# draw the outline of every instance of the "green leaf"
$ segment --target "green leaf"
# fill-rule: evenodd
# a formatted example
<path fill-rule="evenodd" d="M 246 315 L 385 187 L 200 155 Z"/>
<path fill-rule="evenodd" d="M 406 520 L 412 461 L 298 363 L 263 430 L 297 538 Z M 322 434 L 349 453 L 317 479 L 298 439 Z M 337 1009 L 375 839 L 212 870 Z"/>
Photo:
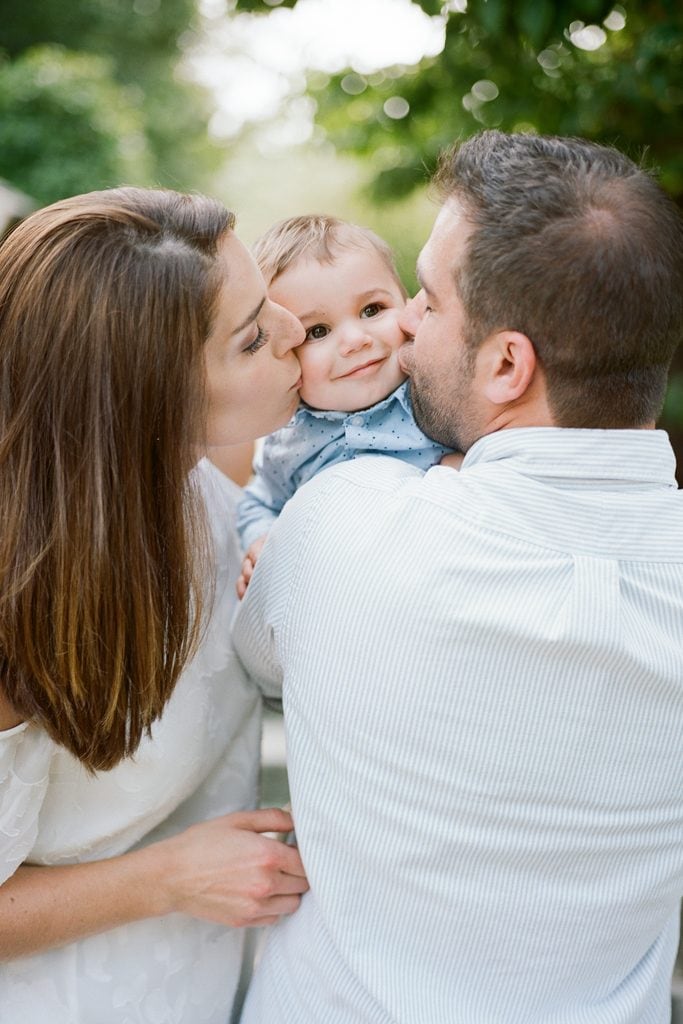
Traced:
<path fill-rule="evenodd" d="M 519 0 L 516 12 L 516 21 L 520 34 L 528 37 L 533 46 L 538 49 L 547 41 L 554 19 L 554 5 L 551 0 Z"/>
<path fill-rule="evenodd" d="M 296 6 L 297 0 L 273 0 L 269 4 L 264 0 L 237 0 L 234 6 L 235 12 L 242 13 L 267 14 L 277 7 L 292 8 Z"/>
<path fill-rule="evenodd" d="M 440 15 L 443 5 L 442 0 L 413 0 L 414 4 L 422 9 L 424 13 L 430 16 Z"/>
<path fill-rule="evenodd" d="M 503 31 L 506 23 L 508 6 L 504 0 L 470 0 L 468 10 L 486 32 L 497 35 Z"/>

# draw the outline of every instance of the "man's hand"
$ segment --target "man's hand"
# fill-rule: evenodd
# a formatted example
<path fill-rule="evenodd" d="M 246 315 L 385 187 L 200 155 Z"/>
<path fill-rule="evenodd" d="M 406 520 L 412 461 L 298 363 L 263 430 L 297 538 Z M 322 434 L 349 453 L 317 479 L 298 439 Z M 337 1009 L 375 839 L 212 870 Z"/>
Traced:
<path fill-rule="evenodd" d="M 250 580 L 266 539 L 265 534 L 250 545 L 243 559 L 240 576 L 237 581 L 236 587 L 238 598 L 241 600 L 246 592 Z"/>

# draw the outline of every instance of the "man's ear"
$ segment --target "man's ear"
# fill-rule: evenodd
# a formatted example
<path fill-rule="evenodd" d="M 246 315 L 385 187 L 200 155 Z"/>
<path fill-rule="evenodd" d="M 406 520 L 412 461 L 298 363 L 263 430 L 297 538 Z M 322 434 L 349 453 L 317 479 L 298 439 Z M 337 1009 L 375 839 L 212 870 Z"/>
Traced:
<path fill-rule="evenodd" d="M 480 348 L 483 394 L 494 405 L 505 405 L 523 398 L 532 383 L 538 364 L 534 348 L 528 337 L 517 331 L 500 331 L 490 336 Z"/>

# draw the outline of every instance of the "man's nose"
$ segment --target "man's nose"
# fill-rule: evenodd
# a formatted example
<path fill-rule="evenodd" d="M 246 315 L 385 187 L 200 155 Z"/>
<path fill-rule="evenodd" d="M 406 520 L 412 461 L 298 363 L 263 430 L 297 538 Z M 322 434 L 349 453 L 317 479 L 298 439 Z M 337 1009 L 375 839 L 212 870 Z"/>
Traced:
<path fill-rule="evenodd" d="M 421 321 L 423 313 L 424 303 L 422 292 L 418 292 L 414 298 L 408 300 L 404 308 L 401 312 L 398 322 L 401 329 L 408 337 L 413 338 Z"/>

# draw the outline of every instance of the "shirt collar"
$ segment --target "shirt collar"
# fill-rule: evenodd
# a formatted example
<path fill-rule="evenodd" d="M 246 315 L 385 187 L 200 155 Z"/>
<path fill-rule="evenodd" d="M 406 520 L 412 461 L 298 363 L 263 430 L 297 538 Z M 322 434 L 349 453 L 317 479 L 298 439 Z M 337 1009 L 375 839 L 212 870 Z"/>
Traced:
<path fill-rule="evenodd" d="M 500 430 L 482 437 L 467 452 L 462 468 L 469 468 L 477 464 L 503 460 L 513 463 L 516 470 L 534 477 L 551 479 L 557 483 L 581 478 L 588 481 L 599 481 L 616 488 L 638 485 L 678 488 L 675 476 L 676 460 L 666 431 L 645 429 L 618 429 L 610 430 L 545 427 L 528 427 Z"/>
<path fill-rule="evenodd" d="M 411 410 L 409 391 L 409 383 L 407 379 L 395 390 L 379 402 L 367 409 L 350 412 L 346 411 L 335 411 L 317 410 L 302 403 L 294 416 L 293 423 L 299 423 L 304 422 L 308 419 L 343 420 L 352 415 L 362 415 L 371 411 L 380 410 L 388 407 L 396 401 L 410 416 Z"/>

